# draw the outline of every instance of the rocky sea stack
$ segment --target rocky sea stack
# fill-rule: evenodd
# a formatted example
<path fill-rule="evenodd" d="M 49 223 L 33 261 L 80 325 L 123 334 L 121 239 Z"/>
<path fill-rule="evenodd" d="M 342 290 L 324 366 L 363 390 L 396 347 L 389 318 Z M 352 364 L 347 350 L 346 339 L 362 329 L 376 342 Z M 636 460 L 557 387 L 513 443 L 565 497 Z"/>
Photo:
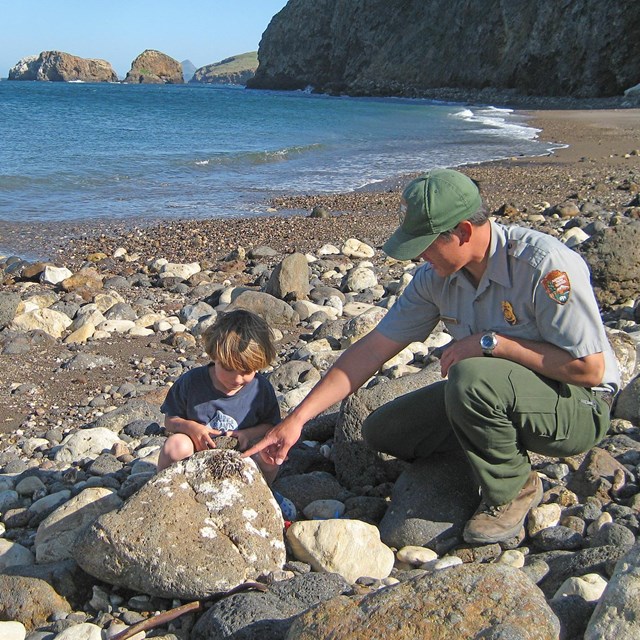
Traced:
<path fill-rule="evenodd" d="M 21 59 L 9 72 L 8 80 L 47 81 L 69 82 L 73 81 L 96 82 L 117 82 L 118 78 L 110 63 L 100 59 L 87 59 L 58 51 L 43 51 L 37 56 L 29 56 Z"/>
<path fill-rule="evenodd" d="M 246 85 L 247 81 L 252 78 L 255 74 L 258 64 L 257 52 L 249 52 L 239 55 L 230 57 L 218 62 L 199 68 L 195 73 L 190 81 L 192 83 L 230 84 L 241 85 Z"/>
<path fill-rule="evenodd" d="M 260 66 L 249 87 L 272 89 L 302 89 L 310 85 L 319 91 L 363 95 L 417 95 L 436 88 L 509 89 L 525 95 L 591 97 L 619 95 L 640 81 L 640 71 L 636 63 L 640 53 L 640 4 L 631 0 L 576 0 L 570 3 L 545 0 L 534 3 L 505 0 L 470 2 L 463 0 L 411 0 L 389 3 L 382 0 L 355 0 L 348 2 L 333 0 L 291 0 L 272 20 L 264 34 L 259 49 Z"/>
<path fill-rule="evenodd" d="M 134 84 L 183 84 L 184 82 L 181 64 L 176 60 L 165 54 L 155 50 L 147 49 L 136 58 L 132 63 L 131 68 L 123 82 Z"/>

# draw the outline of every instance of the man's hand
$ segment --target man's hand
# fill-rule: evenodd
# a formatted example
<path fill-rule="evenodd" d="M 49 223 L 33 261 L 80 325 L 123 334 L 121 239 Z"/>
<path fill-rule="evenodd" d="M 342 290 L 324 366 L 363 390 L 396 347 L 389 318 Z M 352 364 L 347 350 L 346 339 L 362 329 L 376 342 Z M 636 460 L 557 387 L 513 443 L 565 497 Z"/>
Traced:
<path fill-rule="evenodd" d="M 451 343 L 443 352 L 440 361 L 442 378 L 446 377 L 451 366 L 465 359 L 472 357 L 479 357 L 484 356 L 480 344 L 481 333 L 470 335 Z"/>
<path fill-rule="evenodd" d="M 298 427 L 291 418 L 288 418 L 268 431 L 262 439 L 252 447 L 242 453 L 242 457 L 249 457 L 258 453 L 261 459 L 266 463 L 272 465 L 282 465 L 286 459 L 290 449 L 297 441 L 301 435 L 302 426 Z"/>

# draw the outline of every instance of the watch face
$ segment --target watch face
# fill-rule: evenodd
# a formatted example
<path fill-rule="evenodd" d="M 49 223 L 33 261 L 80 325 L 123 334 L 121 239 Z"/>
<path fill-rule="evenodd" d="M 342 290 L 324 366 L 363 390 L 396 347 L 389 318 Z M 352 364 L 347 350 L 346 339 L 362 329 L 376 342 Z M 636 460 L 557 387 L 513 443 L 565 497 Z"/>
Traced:
<path fill-rule="evenodd" d="M 486 350 L 491 350 L 497 345 L 497 341 L 494 335 L 490 334 L 486 334 L 481 337 L 480 342 L 482 348 Z"/>

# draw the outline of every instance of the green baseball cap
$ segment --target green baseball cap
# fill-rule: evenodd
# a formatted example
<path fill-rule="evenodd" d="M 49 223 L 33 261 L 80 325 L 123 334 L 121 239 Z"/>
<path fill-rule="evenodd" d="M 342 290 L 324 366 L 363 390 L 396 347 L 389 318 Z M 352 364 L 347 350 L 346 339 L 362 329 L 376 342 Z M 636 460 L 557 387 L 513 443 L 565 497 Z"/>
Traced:
<path fill-rule="evenodd" d="M 409 183 L 403 192 L 401 207 L 401 225 L 383 246 L 383 250 L 390 256 L 400 260 L 409 260 L 417 257 L 443 232 L 451 230 L 460 222 L 470 217 L 482 207 L 482 200 L 477 186 L 469 177 L 457 171 L 449 169 L 435 169 Z"/>

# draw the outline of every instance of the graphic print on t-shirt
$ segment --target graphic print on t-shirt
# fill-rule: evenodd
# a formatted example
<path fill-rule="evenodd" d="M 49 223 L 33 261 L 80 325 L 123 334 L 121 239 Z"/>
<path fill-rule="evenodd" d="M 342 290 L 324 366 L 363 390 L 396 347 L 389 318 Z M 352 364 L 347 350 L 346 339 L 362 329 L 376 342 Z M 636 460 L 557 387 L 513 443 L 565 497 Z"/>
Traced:
<path fill-rule="evenodd" d="M 218 409 L 213 417 L 208 422 L 206 426 L 210 428 L 222 431 L 233 431 L 238 429 L 238 423 L 234 418 L 224 413 Z"/>

